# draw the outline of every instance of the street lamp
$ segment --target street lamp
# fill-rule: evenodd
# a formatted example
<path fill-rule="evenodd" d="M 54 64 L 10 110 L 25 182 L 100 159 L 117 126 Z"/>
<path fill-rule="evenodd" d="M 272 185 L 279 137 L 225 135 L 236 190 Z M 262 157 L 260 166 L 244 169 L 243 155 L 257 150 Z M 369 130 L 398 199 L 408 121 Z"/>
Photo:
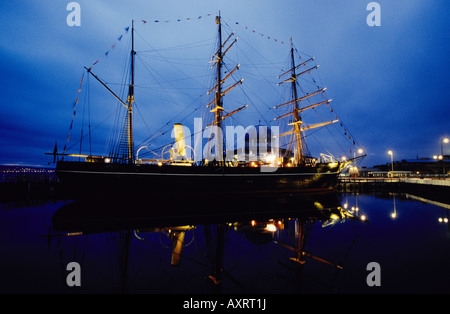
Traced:
<path fill-rule="evenodd" d="M 444 178 L 445 180 L 446 173 L 445 164 L 445 160 L 443 152 L 443 143 L 449 143 L 449 139 L 448 138 L 444 138 L 442 139 L 441 140 L 441 153 L 443 165 L 443 170 Z"/>
<path fill-rule="evenodd" d="M 394 171 L 393 158 L 393 154 L 392 150 L 389 150 L 388 153 L 391 157 L 392 171 L 393 172 Z"/>
<path fill-rule="evenodd" d="M 353 154 L 354 158 L 353 156 L 353 161 L 356 166 L 356 153 L 354 150 Z M 364 152 L 362 148 L 359 148 L 357 151 L 358 154 L 360 155 Z"/>
<path fill-rule="evenodd" d="M 364 150 L 361 148 L 360 147 L 357 151 L 357 152 L 359 155 L 363 154 Z M 354 158 L 352 159 L 356 159 L 356 153 L 354 150 L 353 154 Z"/>

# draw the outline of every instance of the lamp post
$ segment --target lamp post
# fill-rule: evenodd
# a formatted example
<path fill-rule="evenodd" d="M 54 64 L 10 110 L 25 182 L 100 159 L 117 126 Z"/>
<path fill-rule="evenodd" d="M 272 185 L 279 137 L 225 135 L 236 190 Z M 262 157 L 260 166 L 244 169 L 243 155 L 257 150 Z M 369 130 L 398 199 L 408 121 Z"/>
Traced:
<path fill-rule="evenodd" d="M 394 171 L 393 158 L 393 154 L 392 150 L 389 150 L 388 153 L 391 157 L 392 171 L 393 172 Z"/>
<path fill-rule="evenodd" d="M 360 155 L 364 152 L 362 148 L 359 148 L 357 151 L 358 154 Z M 356 161 L 355 163 L 356 157 L 356 152 L 353 152 L 353 157 L 354 155 L 353 160 L 355 165 L 356 165 Z"/>
<path fill-rule="evenodd" d="M 363 154 L 364 150 L 361 148 L 360 147 L 357 151 L 357 152 L 359 155 Z M 356 153 L 354 150 L 353 154 L 354 158 L 352 159 L 356 159 Z"/>
<path fill-rule="evenodd" d="M 443 165 L 443 170 L 444 178 L 445 180 L 446 173 L 445 164 L 445 160 L 443 152 L 443 143 L 449 143 L 449 139 L 448 138 L 444 138 L 440 140 L 441 144 L 441 153 Z"/>

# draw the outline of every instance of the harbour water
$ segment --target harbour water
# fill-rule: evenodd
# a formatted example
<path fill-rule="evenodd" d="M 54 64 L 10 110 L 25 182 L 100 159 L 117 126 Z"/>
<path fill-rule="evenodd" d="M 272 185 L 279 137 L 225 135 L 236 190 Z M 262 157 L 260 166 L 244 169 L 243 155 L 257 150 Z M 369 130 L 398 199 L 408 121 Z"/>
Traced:
<path fill-rule="evenodd" d="M 2 203 L 0 213 L 0 245 L 2 252 L 0 262 L 0 293 L 131 293 L 168 294 L 259 294 L 362 293 L 366 294 L 391 293 L 427 293 L 438 294 L 450 292 L 450 244 L 449 205 L 434 203 L 405 194 L 360 194 L 344 193 L 325 199 L 319 194 L 307 209 L 295 200 L 278 199 L 266 206 L 274 206 L 273 210 L 258 214 L 254 211 L 241 215 L 223 213 L 209 216 L 179 217 L 172 219 L 120 219 L 109 205 L 101 209 L 99 204 L 81 204 L 65 201 L 57 201 L 34 203 Z M 79 285 L 69 283 L 75 268 L 67 268 L 73 261 L 79 265 Z M 286 205 L 298 204 L 294 210 L 285 211 Z M 168 200 L 166 206 L 168 211 L 175 200 Z M 159 204 L 157 210 L 165 210 L 164 204 Z M 242 203 L 238 206 L 256 206 Z M 374 262 L 378 268 L 369 268 Z M 156 210 L 150 204 L 148 210 Z M 99 214 L 92 213 L 97 207 Z"/>

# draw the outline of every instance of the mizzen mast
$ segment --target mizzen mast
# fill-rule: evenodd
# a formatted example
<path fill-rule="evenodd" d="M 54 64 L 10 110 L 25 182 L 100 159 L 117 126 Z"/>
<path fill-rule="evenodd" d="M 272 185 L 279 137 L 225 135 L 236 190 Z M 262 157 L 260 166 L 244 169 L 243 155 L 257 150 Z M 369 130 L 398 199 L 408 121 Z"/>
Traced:
<path fill-rule="evenodd" d="M 133 129 L 133 113 L 132 109 L 134 101 L 134 74 L 135 64 L 134 60 L 136 52 L 134 50 L 134 19 L 132 22 L 132 30 L 131 35 L 132 33 L 131 54 L 131 75 L 128 94 L 127 103 L 128 104 L 127 109 L 127 134 L 128 156 L 128 163 L 133 165 L 134 161 L 134 152 Z"/>
<path fill-rule="evenodd" d="M 291 49 L 292 71 L 292 90 L 294 102 L 294 106 L 293 111 L 294 120 L 293 124 L 295 132 L 296 137 L 297 153 L 296 159 L 298 164 L 301 163 L 303 154 L 303 135 L 299 125 L 303 122 L 302 121 L 299 114 L 298 102 L 298 98 L 296 82 L 296 74 L 295 70 L 296 70 L 294 55 L 294 50 L 291 36 Z"/>
<path fill-rule="evenodd" d="M 221 76 L 223 59 L 222 48 L 222 36 L 221 19 L 220 14 L 216 18 L 216 24 L 218 24 L 218 28 L 219 46 L 217 54 L 217 89 L 215 92 L 215 118 L 214 120 L 218 128 L 221 128 L 221 112 L 223 111 L 222 96 L 222 80 Z"/>
<path fill-rule="evenodd" d="M 314 60 L 315 58 L 313 57 L 297 65 L 295 64 L 294 49 L 291 36 L 291 69 L 286 71 L 277 77 L 280 79 L 283 76 L 290 73 L 292 75 L 278 84 L 278 85 L 291 82 L 291 93 L 292 99 L 289 101 L 274 107 L 274 110 L 284 106 L 292 104 L 293 110 L 274 119 L 277 120 L 289 116 L 293 116 L 293 121 L 289 125 L 293 126 L 293 129 L 279 135 L 279 137 L 295 133 L 295 137 L 296 149 L 294 157 L 297 164 L 304 164 L 308 161 L 305 155 L 304 131 L 314 128 L 324 126 L 339 121 L 337 120 L 329 121 L 307 126 L 304 126 L 300 114 L 303 111 L 331 102 L 331 99 L 315 103 L 301 108 L 299 105 L 302 101 L 318 94 L 322 94 L 327 88 L 323 88 L 311 93 L 307 93 L 303 96 L 299 97 L 297 89 L 297 78 L 302 75 L 320 67 L 317 65 L 306 69 L 297 74 L 296 70 Z"/>

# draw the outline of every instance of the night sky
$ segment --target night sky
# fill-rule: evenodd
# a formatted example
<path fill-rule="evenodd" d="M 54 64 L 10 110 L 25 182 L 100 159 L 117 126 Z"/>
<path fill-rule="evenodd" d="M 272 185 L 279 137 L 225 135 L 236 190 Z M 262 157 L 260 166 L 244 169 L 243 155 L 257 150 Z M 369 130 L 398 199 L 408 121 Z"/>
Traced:
<path fill-rule="evenodd" d="M 243 86 L 254 91 L 242 88 L 225 97 L 226 104 L 233 108 L 249 103 L 248 111 L 234 121 L 256 125 L 265 121 L 261 114 L 272 120 L 276 115 L 271 108 L 281 102 L 282 91 L 277 91 L 277 76 L 286 69 L 292 35 L 295 48 L 304 55 L 316 57 L 321 81 L 328 97 L 333 99 L 331 106 L 343 125 L 335 124 L 333 129 L 353 138 L 340 146 L 348 156 L 361 147 L 367 155 L 361 165 L 369 166 L 391 162 L 387 150 L 393 150 L 395 160 L 429 157 L 441 153 L 440 140 L 450 134 L 449 54 L 450 46 L 449 1 L 410 0 L 378 1 L 381 8 L 381 26 L 368 26 L 366 19 L 369 13 L 366 9 L 369 0 L 328 1 L 266 0 L 258 1 L 236 0 L 107 1 L 79 0 L 81 25 L 69 27 L 66 20 L 69 13 L 65 6 L 71 1 L 3 1 L 0 5 L 0 59 L 1 81 L 0 134 L 0 164 L 46 166 L 53 159 L 43 154 L 52 151 L 56 141 L 60 152 L 65 144 L 74 153 L 78 153 L 81 125 L 87 135 L 87 125 L 91 123 L 93 154 L 103 154 L 108 151 L 104 139 L 113 134 L 106 119 L 116 120 L 113 111 L 122 106 L 91 77 L 84 76 L 82 92 L 78 93 L 84 69 L 99 60 L 91 70 L 107 82 L 109 87 L 126 99 L 122 74 L 127 71 L 127 53 L 130 43 L 130 33 L 125 30 L 135 19 L 136 37 L 136 129 L 135 144 L 139 145 L 166 124 L 175 115 L 190 114 L 183 123 L 192 124 L 194 117 L 201 117 L 195 109 L 205 102 L 205 94 L 210 86 L 210 59 L 217 45 L 217 27 L 214 20 L 220 9 L 225 36 L 234 30 L 239 39 L 228 55 L 227 65 L 231 70 L 235 62 L 242 64 L 236 78 L 244 77 Z M 313 133 L 310 151 L 317 155 L 323 145 L 314 145 L 320 133 Z M 79 101 L 70 140 L 66 142 L 77 96 Z M 90 152 L 87 138 L 83 142 L 82 153 Z M 150 148 L 164 145 L 164 138 L 159 138 Z M 444 154 L 450 154 L 450 144 L 444 144 Z M 325 133 L 325 143 L 330 139 L 330 133 Z M 336 158 L 344 152 L 337 151 Z"/>

